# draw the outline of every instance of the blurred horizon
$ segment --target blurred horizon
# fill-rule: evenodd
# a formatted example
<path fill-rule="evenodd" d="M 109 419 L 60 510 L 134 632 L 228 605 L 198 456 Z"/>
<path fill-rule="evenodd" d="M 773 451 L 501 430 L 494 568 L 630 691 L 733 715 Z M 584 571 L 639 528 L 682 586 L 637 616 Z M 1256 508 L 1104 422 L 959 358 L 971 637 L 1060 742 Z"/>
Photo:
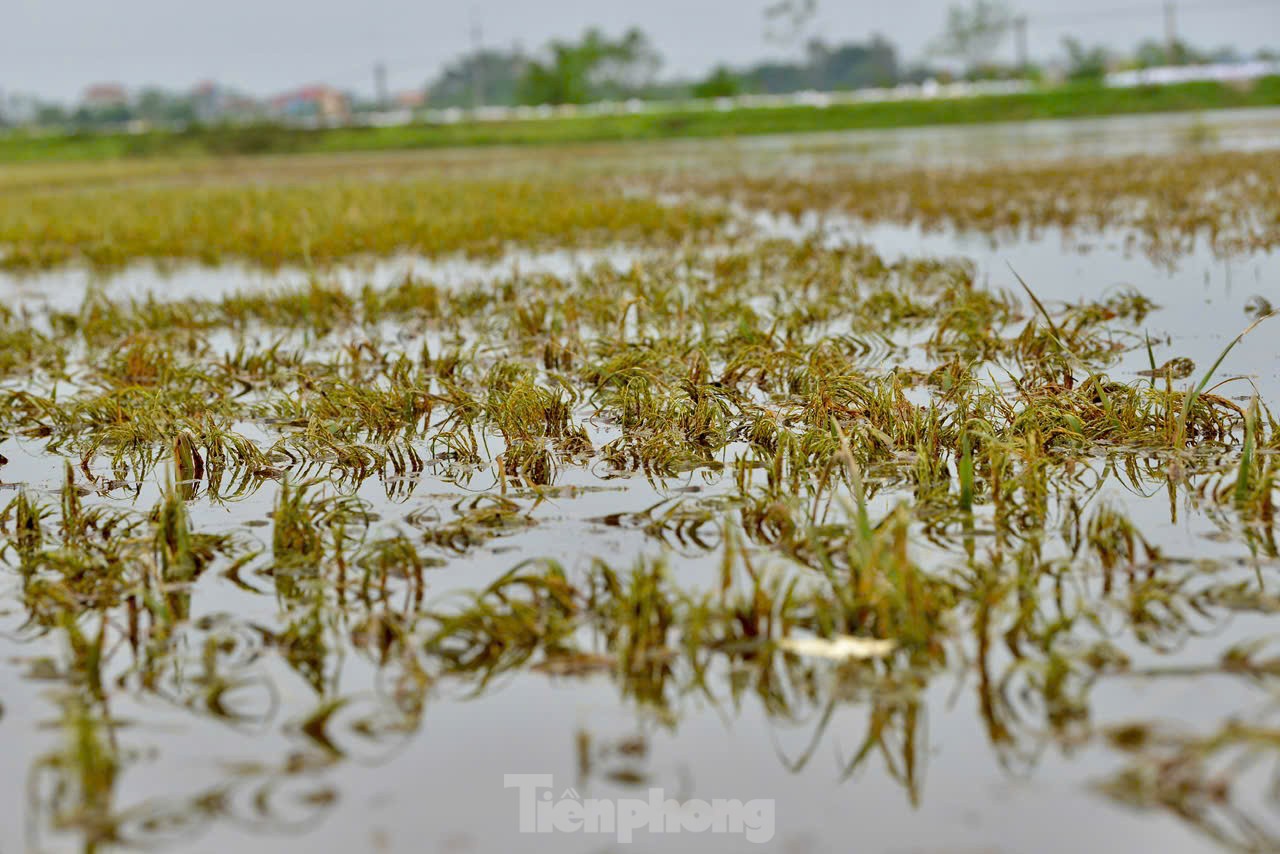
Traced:
<path fill-rule="evenodd" d="M 901 0 L 895 4 L 819 2 L 805 24 L 784 35 L 765 13 L 777 0 L 703 0 L 693 3 L 654 0 L 643 7 L 614 0 L 594 3 L 588 18 L 569 0 L 550 0 L 537 4 L 494 1 L 412 7 L 376 0 L 359 5 L 319 6 L 286 0 L 268 4 L 229 0 L 196 14 L 155 0 L 131 0 L 111 5 L 74 0 L 17 0 L 0 29 L 0 91 L 73 102 L 95 83 L 118 83 L 135 90 L 151 86 L 180 91 L 211 80 L 261 97 L 316 82 L 364 94 L 375 89 L 375 66 L 384 66 L 387 85 L 393 92 L 421 88 L 452 63 L 477 49 L 519 49 L 536 56 L 554 39 L 574 40 L 590 27 L 615 36 L 634 26 L 645 33 L 661 58 L 660 78 L 696 78 L 720 64 L 743 66 L 769 59 L 794 60 L 814 37 L 828 43 L 865 42 L 878 34 L 891 42 L 905 61 L 934 60 L 929 48 L 945 27 L 948 0 Z M 1064 37 L 1118 50 L 1131 50 L 1136 43 L 1167 38 L 1169 18 L 1161 0 L 1121 8 L 1090 0 L 1087 7 L 1064 9 L 1052 0 L 1019 0 L 1008 4 L 1014 14 L 1026 17 L 1028 57 L 1039 64 L 1062 57 Z M 1173 19 L 1180 40 L 1201 49 L 1233 48 L 1245 55 L 1280 46 L 1280 0 L 1224 0 L 1220 3 L 1174 2 Z M 1012 38 L 997 48 L 1003 61 L 1015 58 Z"/>

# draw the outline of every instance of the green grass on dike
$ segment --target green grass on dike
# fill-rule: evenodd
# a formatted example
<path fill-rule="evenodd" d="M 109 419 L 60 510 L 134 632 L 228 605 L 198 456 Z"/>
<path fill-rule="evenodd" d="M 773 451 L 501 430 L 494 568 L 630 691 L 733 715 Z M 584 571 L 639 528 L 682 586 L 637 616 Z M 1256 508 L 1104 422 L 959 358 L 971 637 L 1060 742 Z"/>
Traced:
<path fill-rule="evenodd" d="M 1280 105 L 1280 77 L 1268 77 L 1248 87 L 1206 83 L 1110 90 L 1099 86 L 1073 86 L 1022 93 L 968 98 L 836 105 L 827 107 L 744 108 L 727 111 L 667 112 L 496 122 L 467 122 L 448 125 L 421 124 L 381 128 L 294 129 L 275 126 L 197 128 L 181 132 L 120 133 L 41 136 L 14 134 L 0 136 L 0 162 L 90 160 L 153 156 L 185 156 L 364 151 L 500 145 L 530 145 L 729 136 L 999 122 Z"/>

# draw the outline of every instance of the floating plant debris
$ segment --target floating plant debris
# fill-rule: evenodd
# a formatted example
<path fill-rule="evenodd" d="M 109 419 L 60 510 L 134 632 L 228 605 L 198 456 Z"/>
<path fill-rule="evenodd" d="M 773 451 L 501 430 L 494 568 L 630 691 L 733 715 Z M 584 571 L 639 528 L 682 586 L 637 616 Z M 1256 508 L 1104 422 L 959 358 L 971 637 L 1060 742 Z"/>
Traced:
<path fill-rule="evenodd" d="M 486 758 L 510 750 L 509 733 L 564 731 L 562 771 L 586 788 L 684 784 L 694 740 L 741 721 L 737 755 L 828 789 L 889 784 L 911 810 L 931 804 L 927 768 L 942 761 L 928 721 L 961 704 L 996 773 L 1018 776 L 1092 756 L 1077 797 L 1172 816 L 1200 840 L 1250 852 L 1280 845 L 1271 780 L 1279 764 L 1270 619 L 1277 613 L 1275 515 L 1280 429 L 1267 396 L 1233 373 L 1235 346 L 1275 332 L 1261 299 L 1214 362 L 1150 334 L 1163 294 L 1116 287 L 1095 298 L 1050 299 L 1016 272 L 993 282 L 963 258 L 893 257 L 817 230 L 792 240 L 768 236 L 712 196 L 771 211 L 838 210 L 860 219 L 990 231 L 1027 227 L 1115 233 L 1177 253 L 1202 236 L 1223 251 L 1273 246 L 1277 205 L 1274 154 L 1217 154 L 877 176 L 707 176 L 682 188 L 699 199 L 655 197 L 671 178 L 652 170 L 537 178 L 358 162 L 343 176 L 287 159 L 274 180 L 256 181 L 253 161 L 187 177 L 158 163 L 0 174 L 0 242 L 7 267 L 122 266 L 143 259 L 303 266 L 302 280 L 220 293 L 123 296 L 91 286 L 78 304 L 11 300 L 0 309 L 0 463 L 15 487 L 0 502 L 2 664 L 3 735 L 31 741 L 23 806 L 34 847 L 179 847 L 199 830 L 226 838 L 309 830 L 336 812 L 366 809 L 355 775 L 392 770 L 445 719 Z M 658 250 L 564 272 L 499 271 L 459 283 L 410 272 L 385 287 L 339 278 L 333 265 L 370 254 L 500 254 L 507 245 L 573 247 L 601 240 Z M 1117 702 L 1123 691 L 1230 685 L 1176 727 L 1167 710 Z M 625 726 L 563 716 L 577 701 L 606 706 Z M 545 737 L 522 737 L 521 749 L 546 750 Z"/>

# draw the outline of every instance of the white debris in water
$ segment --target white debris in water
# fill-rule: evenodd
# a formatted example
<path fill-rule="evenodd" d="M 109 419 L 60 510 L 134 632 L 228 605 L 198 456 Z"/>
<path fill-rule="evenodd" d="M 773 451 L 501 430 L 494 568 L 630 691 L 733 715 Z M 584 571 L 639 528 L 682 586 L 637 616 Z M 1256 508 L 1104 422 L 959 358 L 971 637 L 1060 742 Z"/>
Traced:
<path fill-rule="evenodd" d="M 891 639 L 882 639 L 851 636 L 838 636 L 831 639 L 826 639 L 814 637 L 784 638 L 778 642 L 778 646 L 785 651 L 802 656 L 826 658 L 836 660 L 884 658 L 895 650 L 897 644 Z"/>

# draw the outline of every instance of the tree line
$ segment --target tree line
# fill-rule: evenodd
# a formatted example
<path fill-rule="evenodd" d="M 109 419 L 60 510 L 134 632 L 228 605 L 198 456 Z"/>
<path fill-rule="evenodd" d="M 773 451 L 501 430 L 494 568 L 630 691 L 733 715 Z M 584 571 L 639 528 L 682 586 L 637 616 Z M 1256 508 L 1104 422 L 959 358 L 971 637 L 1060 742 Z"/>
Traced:
<path fill-rule="evenodd" d="M 877 33 L 864 39 L 834 42 L 820 36 L 817 22 L 818 0 L 776 0 L 765 12 L 765 33 L 780 57 L 736 67 L 721 63 L 696 80 L 662 77 L 663 59 L 652 39 L 638 27 L 613 35 L 592 27 L 575 38 L 557 38 L 532 54 L 517 47 L 476 49 L 453 60 L 422 87 L 426 105 L 433 108 L 581 104 L 604 100 L 714 98 L 748 94 L 783 94 L 809 90 L 836 91 L 958 79 L 1042 78 L 1047 70 L 1013 54 L 1009 47 L 1017 26 L 1026 24 L 1005 0 L 965 0 L 950 7 L 924 59 L 904 63 L 895 44 Z M 174 93 L 152 86 L 121 103 L 67 107 L 50 102 L 27 103 L 26 121 L 14 122 L 0 97 L 0 127 L 14 123 L 89 129 L 140 121 L 150 126 L 179 127 L 264 120 L 255 100 L 238 94 L 239 114 L 204 110 L 194 93 Z M 1128 54 L 1064 37 L 1061 59 L 1054 64 L 1053 76 L 1072 81 L 1100 80 L 1109 70 L 1238 60 L 1245 58 L 1230 48 L 1201 52 L 1182 42 L 1145 41 Z M 352 94 L 349 99 L 352 113 L 377 112 L 387 105 Z M 1264 51 L 1258 58 L 1277 59 L 1278 55 Z"/>
<path fill-rule="evenodd" d="M 921 82 L 927 80 L 1024 78 L 1039 79 L 1051 71 L 1009 50 L 1016 28 L 1026 23 L 1005 0 L 967 0 L 949 7 L 940 32 L 921 61 L 904 64 L 895 45 L 883 36 L 834 43 L 814 34 L 818 0 L 780 0 L 766 8 L 766 34 L 784 56 L 736 68 L 720 63 L 699 80 L 661 80 L 662 57 L 646 33 L 634 27 L 614 38 L 597 29 L 587 29 L 577 40 L 557 39 L 532 56 L 519 49 L 484 49 L 457 58 L 425 86 L 428 104 L 444 107 L 574 104 L 632 98 L 720 97 L 751 93 L 779 94 L 810 90 L 835 91 Z M 1184 42 L 1145 41 L 1126 54 L 1064 36 L 1059 59 L 1052 64 L 1052 75 L 1073 81 L 1099 80 L 1111 69 L 1240 61 L 1247 58 L 1230 47 L 1201 51 Z M 1276 59 L 1280 56 L 1264 49 L 1256 58 Z"/>

